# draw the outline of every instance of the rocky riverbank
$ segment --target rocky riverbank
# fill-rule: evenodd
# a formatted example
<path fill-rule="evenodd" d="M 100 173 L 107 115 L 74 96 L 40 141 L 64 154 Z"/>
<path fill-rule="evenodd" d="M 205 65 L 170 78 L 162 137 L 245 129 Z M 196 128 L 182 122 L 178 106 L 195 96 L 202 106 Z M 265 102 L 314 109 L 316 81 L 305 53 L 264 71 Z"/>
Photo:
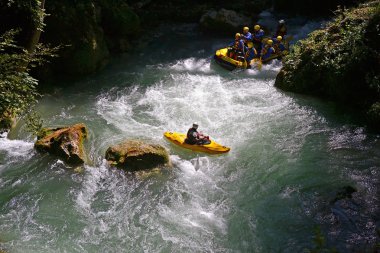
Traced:
<path fill-rule="evenodd" d="M 380 39 L 379 25 L 380 21 L 380 6 L 379 1 L 373 1 L 352 9 L 337 11 L 335 19 L 327 24 L 325 28 L 311 33 L 308 38 L 298 42 L 291 52 L 284 60 L 284 65 L 276 80 L 275 85 L 283 90 L 313 95 L 329 99 L 345 106 L 361 112 L 369 126 L 375 129 L 380 129 L 380 51 L 379 47 Z"/>
<path fill-rule="evenodd" d="M 50 0 L 45 3 L 45 11 L 48 15 L 44 19 L 45 26 L 40 42 L 54 46 L 61 45 L 62 49 L 58 53 L 59 57 L 52 60 L 52 64 L 46 65 L 38 71 L 37 75 L 43 79 L 55 79 L 63 77 L 79 77 L 95 72 L 105 66 L 113 53 L 126 52 L 132 50 L 134 40 L 154 29 L 162 22 L 199 22 L 206 13 L 234 12 L 236 17 L 245 17 L 246 22 L 238 26 L 254 23 L 257 19 L 257 15 L 262 11 L 268 9 L 296 15 L 307 15 L 312 16 L 329 14 L 340 4 L 349 5 L 356 1 L 352 0 L 348 1 L 334 0 L 322 5 L 314 1 L 284 1 L 278 0 L 272 1 L 264 0 L 224 2 L 212 0 L 204 1 L 184 1 L 178 0 L 160 1 L 143 0 L 138 2 L 118 0 L 114 1 L 100 0 L 89 0 L 77 2 L 67 1 Z M 40 15 L 38 7 L 40 1 L 33 2 L 22 0 L 16 4 L 12 1 L 0 3 L 0 22 L 7 25 L 0 28 L 0 34 L 10 29 L 21 29 L 20 45 L 26 44 L 31 37 L 30 30 L 35 25 L 32 20 L 37 20 L 35 15 Z M 230 30 L 217 25 L 207 24 L 202 26 L 206 32 L 230 32 Z"/>

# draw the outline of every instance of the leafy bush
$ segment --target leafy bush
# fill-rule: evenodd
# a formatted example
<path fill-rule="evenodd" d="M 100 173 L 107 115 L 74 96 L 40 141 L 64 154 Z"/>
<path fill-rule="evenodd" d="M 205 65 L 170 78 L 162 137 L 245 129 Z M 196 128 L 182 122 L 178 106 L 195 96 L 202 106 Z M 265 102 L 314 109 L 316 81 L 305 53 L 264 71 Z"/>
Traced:
<path fill-rule="evenodd" d="M 293 48 L 291 52 L 284 60 L 284 65 L 276 80 L 276 86 L 285 90 L 324 97 L 363 111 L 366 116 L 372 105 L 380 101 L 380 76 L 379 72 L 380 66 L 380 50 L 378 46 L 380 41 L 380 29 L 379 25 L 380 19 L 380 5 L 378 1 L 372 1 L 355 8 L 348 10 L 339 9 L 335 12 L 336 16 L 334 20 L 327 24 L 325 28 L 313 32 L 305 39 L 298 42 Z M 375 119 L 374 113 L 379 111 L 372 109 L 370 118 Z M 375 123 L 371 119 L 368 123 Z"/>
<path fill-rule="evenodd" d="M 0 36 L 0 128 L 9 128 L 11 123 L 12 118 L 24 115 L 31 111 L 32 105 L 35 104 L 40 95 L 37 90 L 38 81 L 29 74 L 30 69 L 39 65 L 46 61 L 46 56 L 54 56 L 55 49 L 50 49 L 38 44 L 35 52 L 31 53 L 15 44 L 14 37 L 17 33 L 16 31 L 9 31 Z"/>

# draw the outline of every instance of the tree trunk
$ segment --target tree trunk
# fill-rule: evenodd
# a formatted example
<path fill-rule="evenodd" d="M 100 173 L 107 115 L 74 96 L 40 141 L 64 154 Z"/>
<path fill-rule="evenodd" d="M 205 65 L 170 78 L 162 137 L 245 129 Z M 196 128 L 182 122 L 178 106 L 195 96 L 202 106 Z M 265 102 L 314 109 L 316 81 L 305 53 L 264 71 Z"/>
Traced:
<path fill-rule="evenodd" d="M 29 53 L 32 54 L 34 53 L 37 45 L 40 39 L 42 29 L 41 25 L 36 25 L 34 28 L 34 30 L 30 40 L 26 48 Z M 45 14 L 44 8 L 45 4 L 45 0 L 41 0 L 40 9 L 43 10 L 44 13 L 41 18 L 42 19 L 39 24 L 42 24 L 44 20 Z"/>

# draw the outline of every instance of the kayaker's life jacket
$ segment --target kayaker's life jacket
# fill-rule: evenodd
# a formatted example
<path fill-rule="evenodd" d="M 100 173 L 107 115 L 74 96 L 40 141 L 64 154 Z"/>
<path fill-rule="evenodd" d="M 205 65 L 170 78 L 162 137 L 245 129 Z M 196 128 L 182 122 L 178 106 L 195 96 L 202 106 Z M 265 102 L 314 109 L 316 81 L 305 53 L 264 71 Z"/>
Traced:
<path fill-rule="evenodd" d="M 275 51 L 279 53 L 285 50 L 286 48 L 283 43 L 278 41 L 277 39 L 273 39 L 274 43 L 273 46 L 275 50 Z"/>
<path fill-rule="evenodd" d="M 198 139 L 197 140 L 198 133 L 196 129 L 192 127 L 192 128 L 189 129 L 187 133 L 187 138 L 185 139 L 185 143 L 193 145 L 196 144 Z"/>
<path fill-rule="evenodd" d="M 264 36 L 264 32 L 261 28 L 260 30 L 254 32 L 253 35 L 253 42 L 256 43 L 261 43 L 262 40 Z"/>
<path fill-rule="evenodd" d="M 253 37 L 251 33 L 249 32 L 248 31 L 245 35 L 244 33 L 240 36 L 243 38 L 244 42 L 249 42 L 253 40 Z"/>
<path fill-rule="evenodd" d="M 253 58 L 257 57 L 257 52 L 255 48 L 249 48 L 246 53 L 245 56 L 246 61 L 248 62 L 252 60 Z"/>
<path fill-rule="evenodd" d="M 264 61 L 270 57 L 271 55 L 275 53 L 275 49 L 271 46 L 266 45 L 266 46 L 263 47 L 261 53 L 261 57 L 263 61 Z"/>
<path fill-rule="evenodd" d="M 243 40 L 239 39 L 237 40 L 235 40 L 233 47 L 235 50 L 243 51 L 244 47 L 244 43 Z"/>

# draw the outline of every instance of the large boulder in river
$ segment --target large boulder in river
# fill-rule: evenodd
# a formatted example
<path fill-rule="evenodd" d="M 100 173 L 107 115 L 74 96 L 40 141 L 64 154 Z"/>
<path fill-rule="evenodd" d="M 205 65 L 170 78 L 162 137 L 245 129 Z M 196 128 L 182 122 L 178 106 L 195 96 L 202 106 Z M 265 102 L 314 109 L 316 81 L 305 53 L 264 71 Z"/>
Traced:
<path fill-rule="evenodd" d="M 126 170 L 129 171 L 133 171 L 149 169 L 155 168 L 159 166 L 165 165 L 169 163 L 169 155 L 166 149 L 160 145 L 144 143 L 144 142 L 136 140 L 129 140 L 114 146 L 108 148 L 106 152 L 106 158 L 111 164 Z"/>
<path fill-rule="evenodd" d="M 200 26 L 203 30 L 220 33 L 235 33 L 242 30 L 242 26 L 248 26 L 252 25 L 251 19 L 232 10 L 220 9 L 219 11 L 211 10 L 206 13 L 201 17 L 200 22 Z"/>
<path fill-rule="evenodd" d="M 44 128 L 39 135 L 35 144 L 35 148 L 41 151 L 46 151 L 52 154 L 57 155 L 64 159 L 67 163 L 75 165 L 84 163 L 86 160 L 86 156 L 84 151 L 83 142 L 87 135 L 87 129 L 84 124 L 80 123 L 72 126 L 67 127 L 51 128 Z"/>

